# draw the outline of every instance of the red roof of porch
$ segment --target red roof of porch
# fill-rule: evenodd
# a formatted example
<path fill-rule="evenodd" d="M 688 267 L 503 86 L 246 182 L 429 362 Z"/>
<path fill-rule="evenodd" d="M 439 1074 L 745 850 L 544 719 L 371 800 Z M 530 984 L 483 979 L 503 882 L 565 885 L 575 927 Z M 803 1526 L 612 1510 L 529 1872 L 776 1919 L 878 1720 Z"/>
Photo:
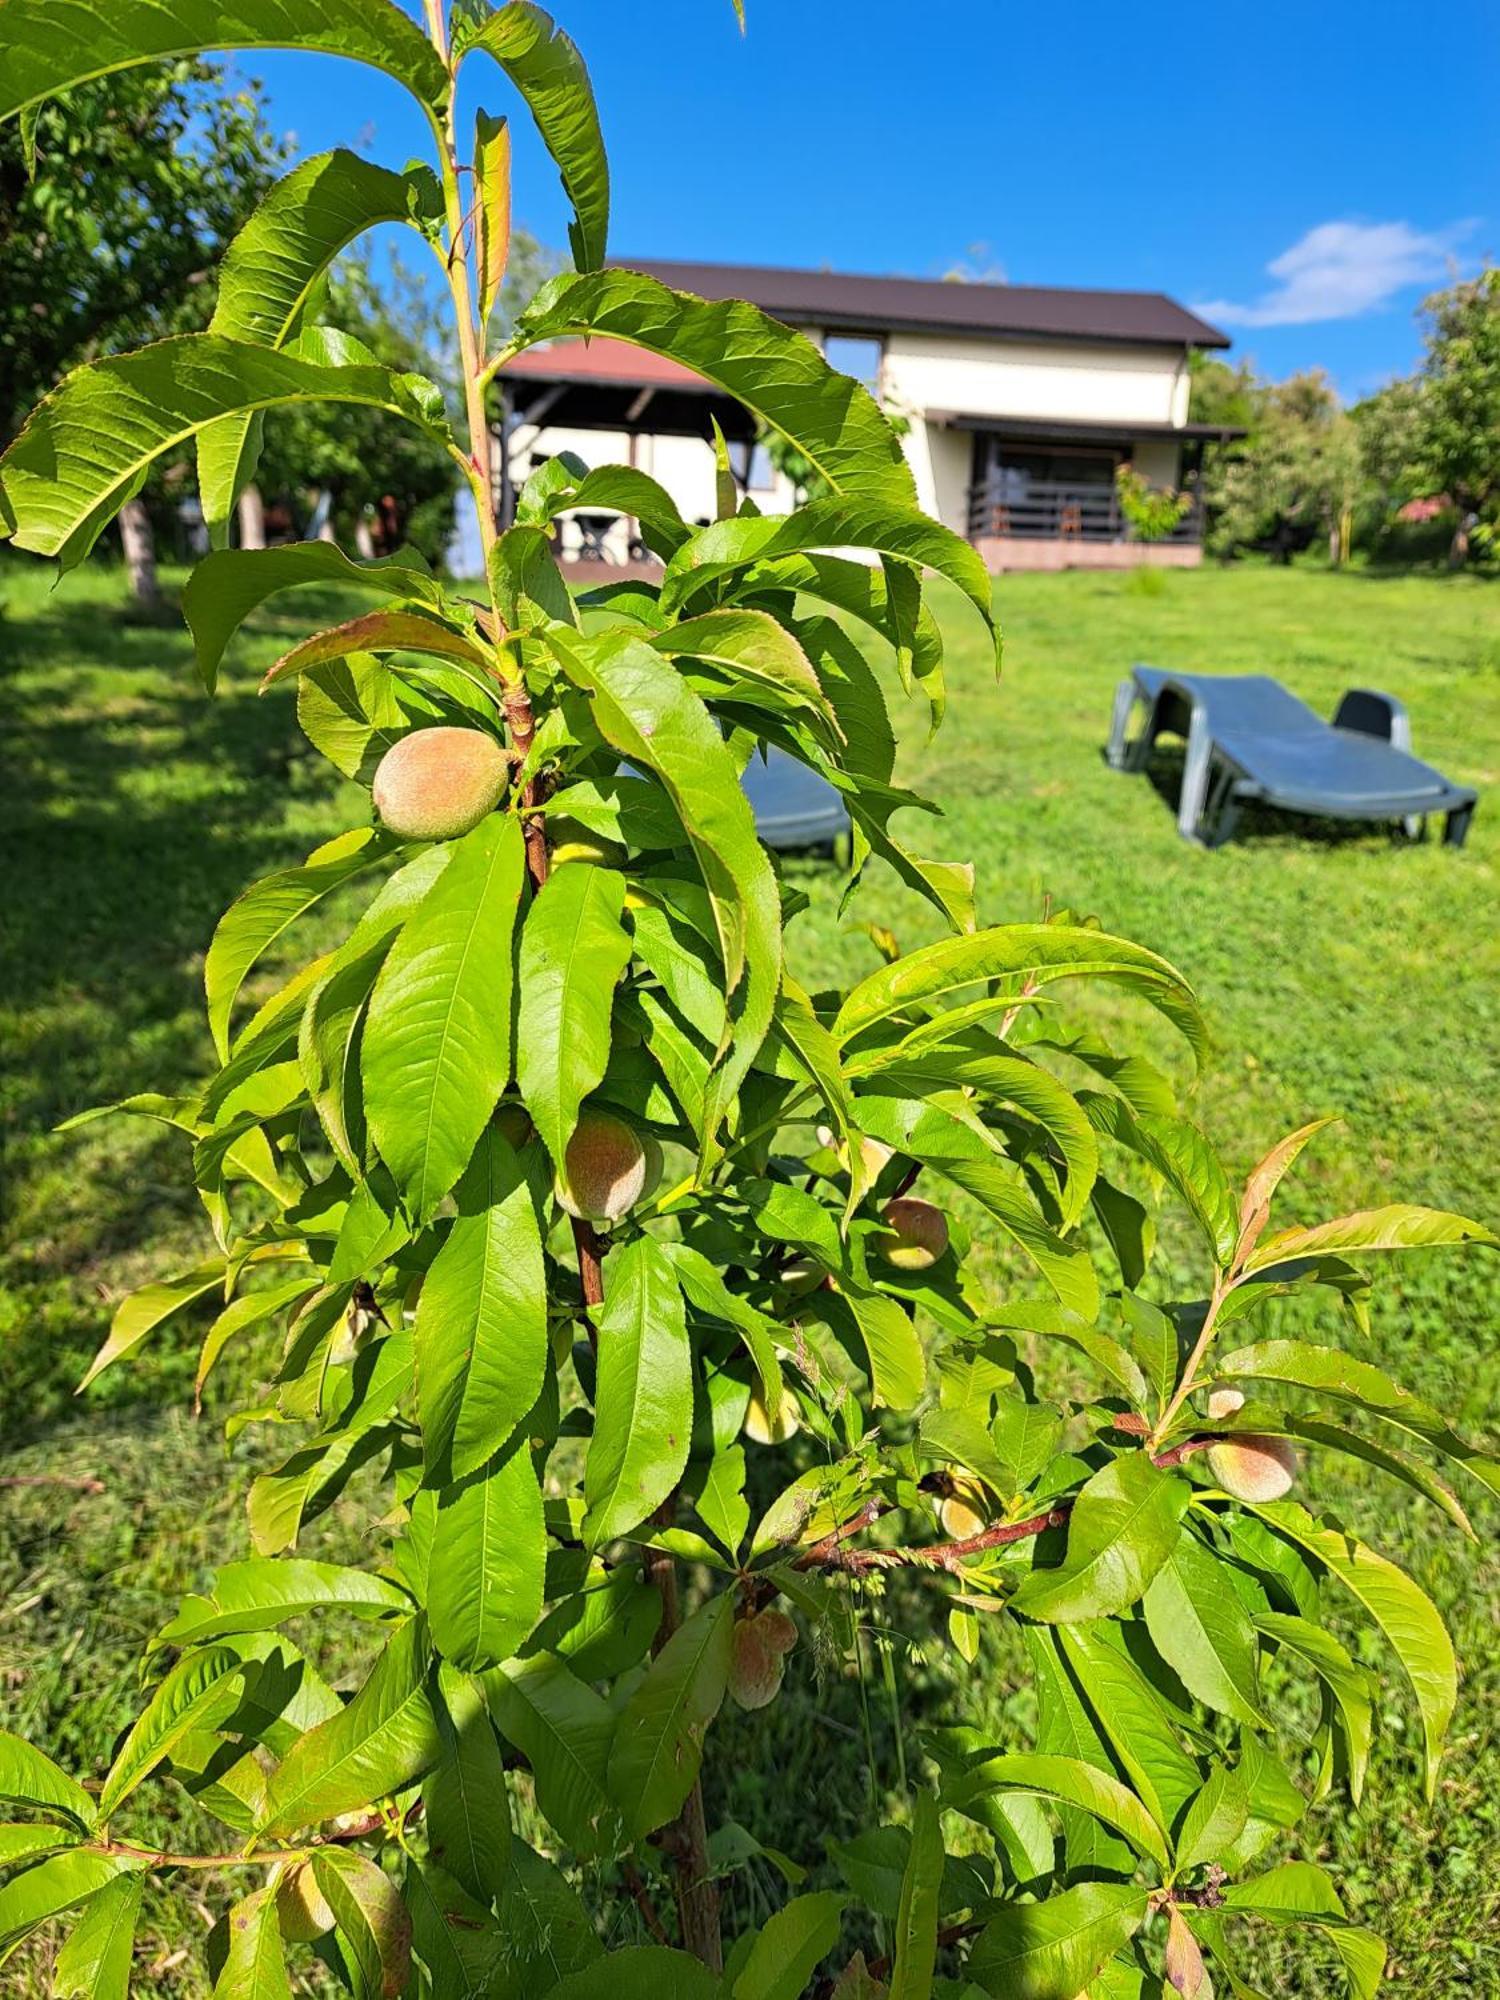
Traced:
<path fill-rule="evenodd" d="M 669 358 L 619 340 L 596 336 L 588 342 L 578 339 L 559 341 L 545 348 L 528 349 L 509 362 L 499 371 L 503 379 L 545 380 L 551 382 L 598 382 L 624 386 L 660 386 L 714 393 L 714 386 L 698 373 Z"/>

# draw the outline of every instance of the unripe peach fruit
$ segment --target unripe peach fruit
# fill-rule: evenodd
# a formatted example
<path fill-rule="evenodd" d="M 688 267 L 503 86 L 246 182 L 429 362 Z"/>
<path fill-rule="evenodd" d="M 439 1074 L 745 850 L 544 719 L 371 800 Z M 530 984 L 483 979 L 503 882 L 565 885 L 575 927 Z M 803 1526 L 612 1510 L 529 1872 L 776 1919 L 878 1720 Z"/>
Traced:
<path fill-rule="evenodd" d="M 823 1266 L 814 1258 L 804 1255 L 791 1259 L 780 1271 L 780 1281 L 785 1290 L 793 1297 L 803 1296 L 819 1288 L 822 1284 L 826 1274 Z"/>
<path fill-rule="evenodd" d="M 447 841 L 469 832 L 498 805 L 506 789 L 509 765 L 501 744 L 485 731 L 452 726 L 435 726 L 414 730 L 391 747 L 379 761 L 371 788 L 375 807 L 384 826 L 402 839 Z"/>
<path fill-rule="evenodd" d="M 310 1863 L 300 1863 L 288 1872 L 277 1889 L 276 1902 L 278 1922 L 282 1935 L 288 1942 L 313 1943 L 334 1929 L 337 1920 L 316 1881 Z"/>
<path fill-rule="evenodd" d="M 1245 1398 L 1241 1391 L 1231 1388 L 1220 1388 L 1210 1392 L 1207 1404 L 1208 1418 L 1215 1421 L 1226 1418 L 1236 1413 L 1244 1406 Z"/>
<path fill-rule="evenodd" d="M 799 1632 L 790 1616 L 776 1607 L 771 1607 L 761 1613 L 758 1620 L 764 1639 L 773 1651 L 782 1655 L 789 1653 L 796 1646 Z"/>
<path fill-rule="evenodd" d="M 547 820 L 551 865 L 558 867 L 578 860 L 606 866 L 621 866 L 627 858 L 626 849 L 619 844 L 582 826 L 576 821 L 561 816 Z"/>
<path fill-rule="evenodd" d="M 1291 1443 L 1280 1437 L 1249 1433 L 1215 1443 L 1206 1454 L 1210 1470 L 1224 1491 L 1243 1502 L 1261 1503 L 1282 1499 L 1291 1490 L 1299 1468 L 1299 1456 Z"/>
<path fill-rule="evenodd" d="M 785 1656 L 796 1642 L 796 1627 L 786 1615 L 773 1609 L 734 1624 L 728 1688 L 740 1706 L 751 1711 L 768 1705 L 779 1692 L 785 1669 Z"/>
<path fill-rule="evenodd" d="M 886 1204 L 881 1215 L 887 1229 L 873 1240 L 876 1251 L 892 1267 L 905 1272 L 920 1272 L 928 1269 L 943 1256 L 949 1245 L 948 1224 L 943 1212 L 933 1204 L 915 1197 L 897 1197 Z"/>
<path fill-rule="evenodd" d="M 645 1197 L 660 1171 L 660 1147 L 645 1144 L 627 1123 L 610 1112 L 584 1111 L 566 1148 L 565 1173 L 557 1178 L 557 1196 L 564 1209 L 575 1218 L 607 1223 L 617 1222 Z"/>
<path fill-rule="evenodd" d="M 529 1115 L 523 1105 L 512 1101 L 501 1104 L 496 1110 L 493 1120 L 495 1126 L 512 1150 L 519 1150 L 531 1138 L 534 1128 Z"/>
<path fill-rule="evenodd" d="M 861 1151 L 868 1181 L 872 1183 L 895 1156 L 892 1148 L 873 1138 L 863 1137 L 861 1141 Z M 826 1150 L 833 1152 L 840 1168 L 848 1172 L 850 1163 L 849 1148 L 829 1126 L 820 1125 L 815 1128 L 815 1136 L 819 1145 Z"/>
<path fill-rule="evenodd" d="M 955 1490 L 943 1503 L 940 1512 L 940 1521 L 945 1533 L 953 1540 L 965 1540 L 981 1532 L 987 1524 L 984 1514 L 977 1508 L 982 1496 L 982 1488 L 975 1482 L 957 1476 L 953 1482 Z"/>
<path fill-rule="evenodd" d="M 780 1409 L 773 1418 L 758 1388 L 750 1396 L 744 1423 L 745 1434 L 758 1444 L 784 1443 L 800 1430 L 800 1413 L 795 1398 L 784 1389 Z"/>

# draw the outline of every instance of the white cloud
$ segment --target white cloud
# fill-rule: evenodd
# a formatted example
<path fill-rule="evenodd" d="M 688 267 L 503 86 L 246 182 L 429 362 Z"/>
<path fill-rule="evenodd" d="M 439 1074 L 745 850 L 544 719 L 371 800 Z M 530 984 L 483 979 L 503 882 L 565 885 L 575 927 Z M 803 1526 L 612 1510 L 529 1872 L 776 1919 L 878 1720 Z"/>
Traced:
<path fill-rule="evenodd" d="M 1458 222 L 1438 233 L 1422 233 L 1405 222 L 1371 223 L 1332 221 L 1317 225 L 1266 267 L 1276 284 L 1252 302 L 1209 301 L 1194 308 L 1209 320 L 1249 326 L 1293 325 L 1348 318 L 1381 308 L 1405 288 L 1441 280 L 1448 272 L 1459 242 L 1475 225 L 1473 221 Z"/>

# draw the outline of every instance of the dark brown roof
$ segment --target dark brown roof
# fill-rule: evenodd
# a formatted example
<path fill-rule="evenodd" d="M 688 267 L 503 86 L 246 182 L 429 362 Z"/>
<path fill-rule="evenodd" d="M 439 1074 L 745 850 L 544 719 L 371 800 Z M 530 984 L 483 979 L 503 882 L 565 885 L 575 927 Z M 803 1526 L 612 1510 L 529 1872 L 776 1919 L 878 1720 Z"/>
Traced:
<path fill-rule="evenodd" d="M 746 298 L 784 321 L 836 331 L 904 330 L 979 336 L 1079 339 L 1179 347 L 1225 348 L 1229 338 L 1163 294 L 964 283 L 745 266 L 650 261 L 626 263 L 670 285 L 711 299 Z"/>

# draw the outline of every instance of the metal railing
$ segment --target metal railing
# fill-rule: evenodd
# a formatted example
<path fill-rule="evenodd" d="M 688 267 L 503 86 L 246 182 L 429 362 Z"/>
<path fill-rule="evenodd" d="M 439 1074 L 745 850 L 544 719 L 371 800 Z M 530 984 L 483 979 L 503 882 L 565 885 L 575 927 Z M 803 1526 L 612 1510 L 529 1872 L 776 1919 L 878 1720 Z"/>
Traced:
<path fill-rule="evenodd" d="M 993 476 L 969 488 L 969 539 L 996 537 L 1118 542 L 1135 538 L 1121 511 L 1113 484 L 1078 484 L 1040 480 L 1016 481 Z M 1194 494 L 1192 506 L 1166 540 L 1178 543 L 1197 543 L 1202 537 L 1201 499 Z"/>

